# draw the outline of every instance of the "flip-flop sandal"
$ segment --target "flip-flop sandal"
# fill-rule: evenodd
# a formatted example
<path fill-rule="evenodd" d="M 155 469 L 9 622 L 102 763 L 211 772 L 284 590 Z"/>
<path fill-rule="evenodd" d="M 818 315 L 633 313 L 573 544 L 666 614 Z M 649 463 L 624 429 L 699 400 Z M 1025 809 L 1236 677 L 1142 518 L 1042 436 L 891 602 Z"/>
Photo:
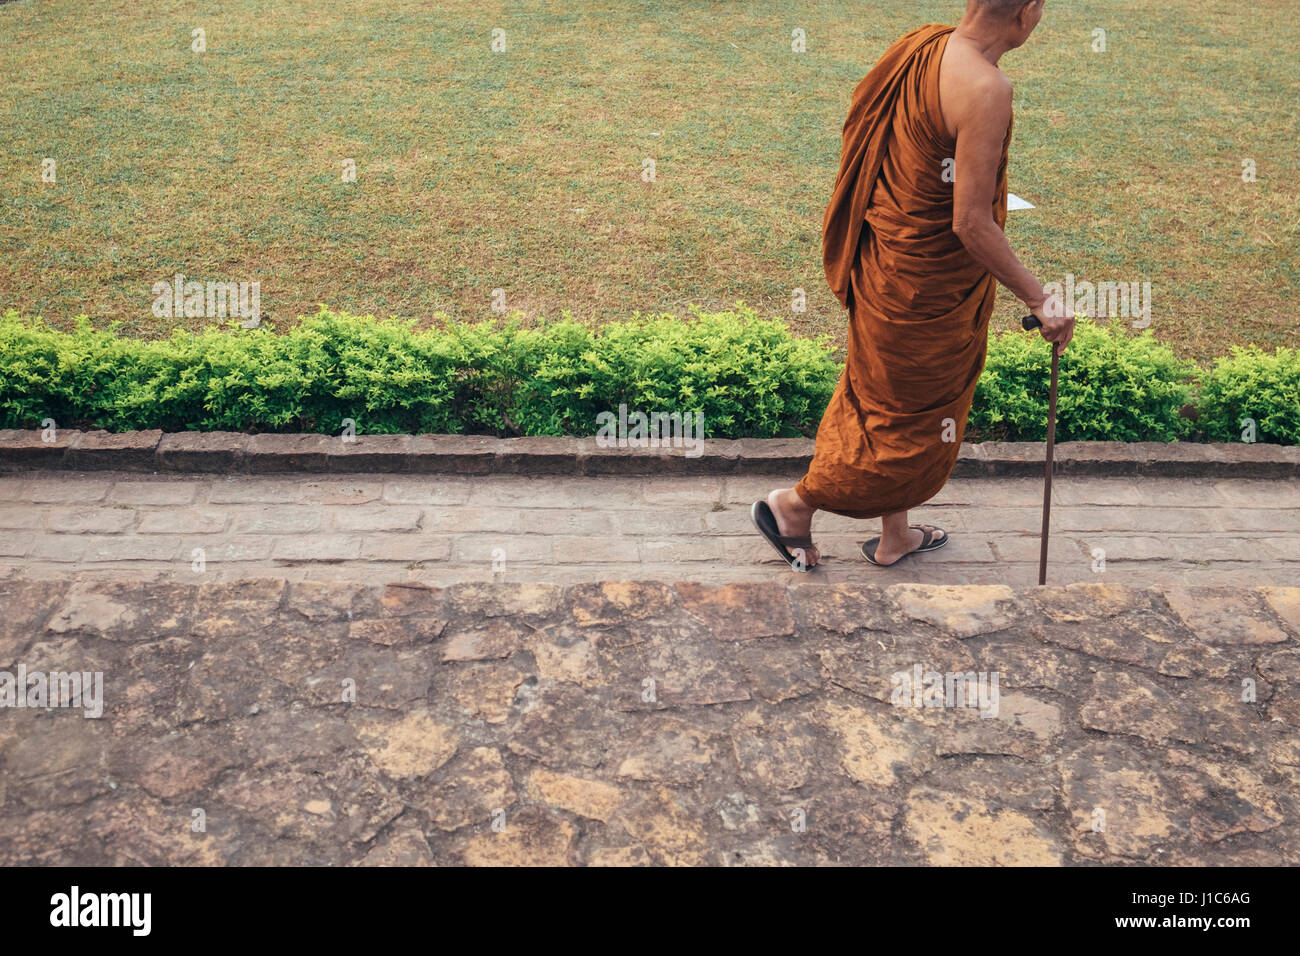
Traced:
<path fill-rule="evenodd" d="M 760 501 L 754 503 L 751 509 L 751 518 L 757 530 L 777 551 L 793 570 L 805 573 L 812 569 L 802 560 L 790 552 L 791 548 L 806 550 L 813 547 L 811 536 L 781 536 L 775 517 L 766 501 Z"/>
<path fill-rule="evenodd" d="M 888 564 L 884 564 L 875 560 L 875 555 L 879 546 L 880 538 L 873 538 L 862 545 L 861 550 L 862 556 L 872 564 L 881 567 L 891 567 L 912 554 L 936 550 L 946 545 L 949 539 L 947 532 L 934 526 L 922 525 L 910 525 L 910 529 L 923 530 L 923 540 L 921 546 Z M 933 532 L 942 532 L 942 537 L 936 539 Z"/>

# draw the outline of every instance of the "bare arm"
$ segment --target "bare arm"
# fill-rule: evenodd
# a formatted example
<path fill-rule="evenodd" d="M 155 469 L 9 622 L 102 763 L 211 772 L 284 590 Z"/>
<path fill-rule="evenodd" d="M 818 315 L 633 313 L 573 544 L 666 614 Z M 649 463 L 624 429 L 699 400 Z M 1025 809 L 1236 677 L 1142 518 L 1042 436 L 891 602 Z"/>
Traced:
<path fill-rule="evenodd" d="M 1040 282 L 1021 262 L 994 218 L 992 210 L 1003 146 L 1011 118 L 1012 86 L 1000 77 L 988 77 L 968 86 L 954 107 L 953 116 L 956 138 L 953 230 L 970 254 L 1000 282 L 1014 293 L 1043 324 L 1043 338 L 1058 343 L 1061 351 L 1072 336 L 1074 319 L 1064 317 L 1064 309 L 1057 298 L 1046 295 Z"/>
<path fill-rule="evenodd" d="M 1010 84 L 988 81 L 971 88 L 955 112 L 956 141 L 953 231 L 974 258 L 1032 309 L 1040 306 L 1046 297 L 1038 280 L 1018 259 L 1004 233 L 995 221 L 992 210 L 1003 145 L 1011 117 L 1012 91 Z"/>

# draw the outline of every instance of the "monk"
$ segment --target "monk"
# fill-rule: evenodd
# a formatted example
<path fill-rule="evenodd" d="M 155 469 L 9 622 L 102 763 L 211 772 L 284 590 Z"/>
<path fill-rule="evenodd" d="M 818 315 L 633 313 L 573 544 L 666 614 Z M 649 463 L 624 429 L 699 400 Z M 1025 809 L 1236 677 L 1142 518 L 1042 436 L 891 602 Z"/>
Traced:
<path fill-rule="evenodd" d="M 893 45 L 856 88 L 844 128 L 839 172 L 823 225 L 824 268 L 831 289 L 850 315 L 847 364 L 818 429 L 812 466 L 794 488 L 775 490 L 751 509 L 755 525 L 795 571 L 809 570 L 821 559 L 811 539 L 812 517 L 820 510 L 859 519 L 882 518 L 882 535 L 862 545 L 862 555 L 873 564 L 889 566 L 906 556 L 947 545 L 948 533 L 931 525 L 909 525 L 908 512 L 940 492 L 955 465 L 976 386 L 986 358 L 988 328 L 998 281 L 1011 290 L 1042 323 L 1041 335 L 1061 353 L 1073 336 L 1074 320 L 1015 255 L 1004 233 L 1007 211 L 1007 159 L 1012 130 L 1012 84 L 997 64 L 1003 54 L 1024 44 L 1041 19 L 1045 0 L 970 0 L 958 26 L 930 25 L 911 32 Z"/>

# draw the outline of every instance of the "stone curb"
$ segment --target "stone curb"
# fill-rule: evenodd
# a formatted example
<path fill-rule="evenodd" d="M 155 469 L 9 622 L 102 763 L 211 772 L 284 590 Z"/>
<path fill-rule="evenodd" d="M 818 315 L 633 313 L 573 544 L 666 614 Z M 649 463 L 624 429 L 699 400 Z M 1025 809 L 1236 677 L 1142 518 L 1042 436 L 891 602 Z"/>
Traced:
<path fill-rule="evenodd" d="M 812 439 L 707 440 L 702 455 L 689 458 L 681 449 L 601 448 L 594 438 L 508 438 L 450 435 L 360 435 L 348 443 L 338 436 L 309 434 L 165 433 L 157 430 L 119 433 L 61 430 L 49 441 L 41 431 L 0 430 L 0 471 L 35 469 L 106 470 L 193 473 L 386 473 L 563 476 L 656 476 L 791 475 L 806 469 L 813 452 Z M 1055 474 L 1107 477 L 1183 477 L 1300 478 L 1300 445 L 1173 443 L 1067 442 L 1057 444 Z M 953 477 L 1041 477 L 1044 471 L 1044 443 L 987 442 L 962 444 Z"/>

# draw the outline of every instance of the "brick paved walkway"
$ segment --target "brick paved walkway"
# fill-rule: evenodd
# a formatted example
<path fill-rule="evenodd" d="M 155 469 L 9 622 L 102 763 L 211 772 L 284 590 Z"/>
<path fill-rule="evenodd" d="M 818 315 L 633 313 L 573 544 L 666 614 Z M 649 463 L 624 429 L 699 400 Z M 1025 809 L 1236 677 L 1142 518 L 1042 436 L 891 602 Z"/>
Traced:
<path fill-rule="evenodd" d="M 30 472 L 0 477 L 0 575 L 54 578 L 128 572 L 133 580 L 196 580 L 195 559 L 202 557 L 203 580 L 227 580 L 270 574 L 293 580 L 359 579 L 447 584 L 461 581 L 570 582 L 618 580 L 784 581 L 790 573 L 749 525 L 748 505 L 782 480 L 762 477 L 638 478 L 352 476 L 184 477 L 108 473 Z M 1128 584 L 1262 585 L 1300 582 L 1300 483 L 1290 481 L 1058 477 L 1055 487 L 1050 582 L 1106 581 Z M 1036 479 L 956 479 L 914 518 L 943 525 L 953 536 L 949 547 L 884 570 L 868 566 L 856 553 L 861 540 L 878 533 L 878 524 L 821 515 L 814 526 L 825 564 L 807 582 L 1034 584 L 1038 557 L 1042 484 Z"/>

